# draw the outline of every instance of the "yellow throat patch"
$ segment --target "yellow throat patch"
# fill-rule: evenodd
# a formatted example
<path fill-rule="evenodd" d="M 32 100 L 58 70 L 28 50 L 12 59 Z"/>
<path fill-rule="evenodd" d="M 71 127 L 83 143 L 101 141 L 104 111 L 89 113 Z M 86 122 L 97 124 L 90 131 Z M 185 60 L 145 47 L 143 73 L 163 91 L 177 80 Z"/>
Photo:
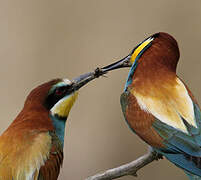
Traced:
<path fill-rule="evenodd" d="M 148 38 L 148 39 L 139 45 L 134 51 L 134 52 L 131 57 L 130 62 L 133 64 L 135 62 L 136 58 L 141 51 L 149 44 L 153 41 L 154 38 Z"/>
<path fill-rule="evenodd" d="M 54 116 L 56 114 L 61 117 L 67 117 L 72 107 L 78 96 L 78 91 L 77 91 L 72 94 L 65 97 L 60 100 L 52 107 L 51 112 Z"/>

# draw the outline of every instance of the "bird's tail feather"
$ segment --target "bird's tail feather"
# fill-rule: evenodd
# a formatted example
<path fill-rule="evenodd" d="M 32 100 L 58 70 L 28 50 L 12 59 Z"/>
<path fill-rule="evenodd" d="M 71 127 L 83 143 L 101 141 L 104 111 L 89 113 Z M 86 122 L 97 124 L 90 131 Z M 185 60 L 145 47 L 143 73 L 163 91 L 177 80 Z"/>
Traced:
<path fill-rule="evenodd" d="M 201 177 L 198 176 L 190 173 L 186 171 L 185 172 L 189 178 L 189 180 L 201 180 Z"/>

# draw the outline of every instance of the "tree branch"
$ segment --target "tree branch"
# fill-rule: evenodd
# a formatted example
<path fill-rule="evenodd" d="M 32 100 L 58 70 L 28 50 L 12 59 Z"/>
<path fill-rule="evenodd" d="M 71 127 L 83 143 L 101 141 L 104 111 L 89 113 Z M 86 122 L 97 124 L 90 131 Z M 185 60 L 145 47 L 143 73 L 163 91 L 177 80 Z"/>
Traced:
<path fill-rule="evenodd" d="M 162 155 L 159 154 L 152 150 L 148 150 L 150 151 L 146 154 L 131 162 L 123 165 L 116 168 L 111 169 L 104 171 L 106 172 L 96 174 L 96 175 L 87 178 L 84 180 L 110 180 L 118 178 L 124 176 L 131 175 L 136 177 L 137 175 L 137 171 L 155 160 L 162 159 Z"/>

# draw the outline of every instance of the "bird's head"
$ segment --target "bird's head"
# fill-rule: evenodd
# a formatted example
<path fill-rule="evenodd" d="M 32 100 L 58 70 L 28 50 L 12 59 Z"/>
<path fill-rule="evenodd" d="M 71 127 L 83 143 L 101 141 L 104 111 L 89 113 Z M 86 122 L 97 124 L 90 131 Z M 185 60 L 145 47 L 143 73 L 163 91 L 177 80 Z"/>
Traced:
<path fill-rule="evenodd" d="M 126 85 L 126 87 L 130 84 L 132 83 L 133 76 L 135 71 L 135 76 L 139 75 L 145 79 L 147 76 L 150 80 L 153 76 L 158 78 L 158 77 L 162 73 L 158 73 L 159 71 L 162 72 L 176 72 L 176 68 L 179 58 L 179 49 L 176 40 L 170 35 L 166 33 L 160 32 L 149 37 L 140 43 L 133 49 L 129 55 L 122 59 L 114 63 L 103 68 L 103 72 L 124 67 L 131 67 Z"/>
<path fill-rule="evenodd" d="M 63 79 L 59 81 L 50 88 L 45 99 L 44 104 L 45 106 L 50 112 L 53 116 L 58 116 L 59 118 L 66 119 L 73 105 L 77 98 L 78 94 L 78 90 L 74 89 L 76 83 L 73 84 L 73 82 L 67 79 Z"/>
<path fill-rule="evenodd" d="M 176 70 L 177 62 L 178 64 L 179 54 L 179 49 L 176 41 L 172 36 L 168 34 L 163 32 L 159 32 L 149 37 L 140 43 L 124 58 L 103 68 L 102 67 L 103 71 L 109 71 L 120 68 L 124 67 L 128 67 L 135 66 L 145 60 L 146 62 L 148 61 L 151 63 L 164 65 L 173 70 Z"/>
<path fill-rule="evenodd" d="M 70 81 L 71 80 L 65 79 L 55 79 L 43 84 L 32 90 L 30 94 L 29 94 L 25 103 L 25 107 L 35 107 L 33 108 L 42 107 L 39 105 L 41 105 L 46 108 L 45 109 L 49 111 L 51 115 L 56 116 L 61 119 L 66 119 L 73 105 L 77 98 L 78 94 L 78 90 L 92 80 L 101 75 L 99 73 L 97 76 L 96 72 L 91 72 L 82 75 Z"/>

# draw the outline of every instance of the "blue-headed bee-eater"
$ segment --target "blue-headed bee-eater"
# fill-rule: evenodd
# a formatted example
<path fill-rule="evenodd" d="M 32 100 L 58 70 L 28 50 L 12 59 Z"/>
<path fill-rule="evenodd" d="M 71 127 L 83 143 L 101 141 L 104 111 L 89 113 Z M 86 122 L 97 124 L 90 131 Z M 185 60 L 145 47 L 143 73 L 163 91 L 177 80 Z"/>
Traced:
<path fill-rule="evenodd" d="M 153 147 L 155 151 L 161 154 L 177 166 L 183 169 L 191 180 L 199 179 L 201 180 L 201 112 L 198 103 L 187 86 L 176 74 L 176 68 L 180 55 L 178 45 L 175 39 L 170 35 L 166 33 L 156 33 L 136 46 L 129 55 L 116 63 L 114 63 L 104 68 L 107 69 L 111 69 L 120 68 L 125 61 L 130 61 L 132 64 L 126 83 L 125 87 L 120 99 L 123 113 L 127 123 L 134 133 L 136 133 L 140 138 Z"/>
<path fill-rule="evenodd" d="M 100 71 L 96 71 L 91 73 L 87 73 L 78 77 L 71 81 L 66 79 L 56 79 L 43 84 L 32 90 L 25 102 L 23 109 L 12 123 L 0 137 L 0 180 L 57 180 L 63 159 L 63 151 L 65 127 L 66 120 L 69 114 L 69 112 L 75 101 L 78 95 L 78 90 L 87 83 L 100 75 L 101 75 Z"/>

